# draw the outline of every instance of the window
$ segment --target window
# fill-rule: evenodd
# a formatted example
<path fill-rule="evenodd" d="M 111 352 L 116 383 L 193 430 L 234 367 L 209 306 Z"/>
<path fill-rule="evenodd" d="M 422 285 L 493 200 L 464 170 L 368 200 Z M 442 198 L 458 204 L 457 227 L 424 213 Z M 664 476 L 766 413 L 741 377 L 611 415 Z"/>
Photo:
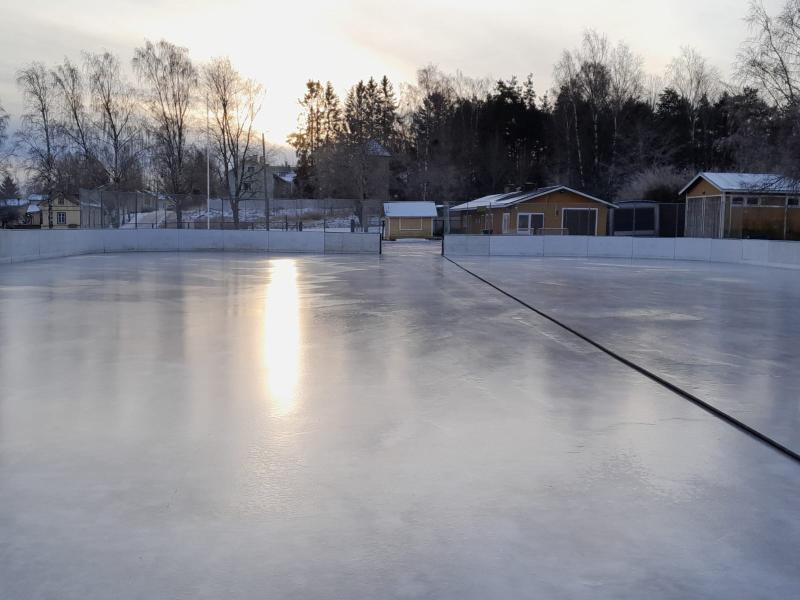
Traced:
<path fill-rule="evenodd" d="M 743 203 L 743 198 L 741 197 L 736 197 L 732 198 L 732 205 L 735 206 L 741 206 Z"/>
<path fill-rule="evenodd" d="M 57 204 L 60 205 L 64 205 L 64 199 L 62 198 L 58 198 L 57 200 Z"/>
<path fill-rule="evenodd" d="M 248 182 L 244 182 L 242 186 L 243 187 L 243 191 L 250 191 L 251 188 L 251 184 Z"/>
<path fill-rule="evenodd" d="M 792 206 L 797 207 L 800 203 L 798 198 L 796 197 L 790 197 L 792 198 L 788 198 L 787 202 L 788 206 Z"/>
<path fill-rule="evenodd" d="M 782 197 L 778 197 L 772 196 L 770 197 L 761 197 L 760 205 L 762 206 L 783 207 L 785 204 L 785 199 Z"/>
<path fill-rule="evenodd" d="M 544 227 L 544 214 L 540 213 L 519 213 L 517 216 L 517 232 L 521 234 L 535 234 Z"/>
<path fill-rule="evenodd" d="M 758 206 L 759 202 L 759 198 L 757 197 L 747 197 L 746 202 L 747 206 Z"/>
<path fill-rule="evenodd" d="M 57 224 L 61 225 L 65 225 L 67 221 L 66 216 L 66 212 L 57 212 L 56 216 L 57 218 Z"/>

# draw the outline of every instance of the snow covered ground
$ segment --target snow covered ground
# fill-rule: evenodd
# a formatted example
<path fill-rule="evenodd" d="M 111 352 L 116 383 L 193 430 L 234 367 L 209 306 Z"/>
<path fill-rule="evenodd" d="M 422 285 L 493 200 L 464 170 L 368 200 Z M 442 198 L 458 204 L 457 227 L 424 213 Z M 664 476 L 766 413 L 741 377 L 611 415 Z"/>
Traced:
<path fill-rule="evenodd" d="M 496 598 L 800 598 L 796 551 L 800 544 L 798 465 L 560 329 L 438 256 L 439 244 L 385 244 L 383 256 L 311 257 L 203 253 L 83 256 L 0 267 L 0 596 L 6 598 L 208 598 L 427 598 L 477 599 Z M 584 326 L 622 330 L 639 354 L 694 363 L 697 344 L 715 352 L 686 374 L 695 380 L 738 357 L 740 340 L 752 335 L 753 361 L 736 380 L 745 390 L 778 397 L 789 371 L 776 366 L 796 359 L 796 346 L 793 284 L 752 280 L 722 266 L 696 278 L 677 263 L 611 266 L 556 260 L 538 267 L 530 258 L 471 265 L 517 286 L 518 291 Z M 716 328 L 734 308 L 741 316 L 736 334 Z M 670 349 L 684 335 L 688 357 L 674 356 Z M 767 284 L 781 303 L 754 289 Z M 740 304 L 726 297 L 736 290 L 745 295 Z"/>

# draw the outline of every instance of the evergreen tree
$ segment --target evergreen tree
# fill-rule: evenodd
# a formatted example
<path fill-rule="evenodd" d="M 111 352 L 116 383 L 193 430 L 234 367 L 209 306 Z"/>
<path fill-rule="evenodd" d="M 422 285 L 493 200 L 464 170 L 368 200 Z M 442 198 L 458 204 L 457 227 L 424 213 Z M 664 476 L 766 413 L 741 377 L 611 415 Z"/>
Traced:
<path fill-rule="evenodd" d="M 17 185 L 13 178 L 8 174 L 6 174 L 0 183 L 0 199 L 10 199 L 19 197 L 19 190 Z"/>

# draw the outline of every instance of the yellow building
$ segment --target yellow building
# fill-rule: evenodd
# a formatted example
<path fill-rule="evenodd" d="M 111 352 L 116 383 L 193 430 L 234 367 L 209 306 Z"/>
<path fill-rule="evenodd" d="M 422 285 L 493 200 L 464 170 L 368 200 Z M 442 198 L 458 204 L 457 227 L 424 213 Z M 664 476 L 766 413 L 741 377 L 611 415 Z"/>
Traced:
<path fill-rule="evenodd" d="M 679 193 L 686 196 L 686 220 L 685 237 L 727 238 L 800 239 L 800 182 L 796 182 L 776 174 L 724 173 L 703 172 L 694 177 Z"/>
<path fill-rule="evenodd" d="M 615 206 L 611 203 L 567 187 L 559 185 L 541 188 L 487 196 L 450 208 L 451 231 L 471 234 L 536 235 L 607 235 L 608 211 Z"/>
<path fill-rule="evenodd" d="M 39 211 L 32 214 L 32 225 L 39 225 L 44 229 L 66 229 L 79 228 L 81 224 L 81 210 L 79 201 L 75 199 L 66 198 L 62 196 L 58 196 L 52 201 L 46 198 L 37 202 Z"/>
<path fill-rule="evenodd" d="M 383 239 L 392 241 L 403 238 L 432 238 L 434 231 L 434 220 L 437 216 L 436 205 L 432 202 L 405 201 L 384 203 L 384 213 L 385 217 Z"/>

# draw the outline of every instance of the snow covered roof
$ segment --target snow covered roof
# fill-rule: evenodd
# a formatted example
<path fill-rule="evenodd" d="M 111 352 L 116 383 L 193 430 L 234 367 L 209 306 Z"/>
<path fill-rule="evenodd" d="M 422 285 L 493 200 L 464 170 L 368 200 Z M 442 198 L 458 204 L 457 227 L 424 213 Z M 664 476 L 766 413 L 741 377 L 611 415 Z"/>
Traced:
<path fill-rule="evenodd" d="M 403 201 L 401 202 L 392 202 L 384 203 L 384 212 L 387 217 L 437 217 L 437 212 L 434 202 L 420 201 Z"/>
<path fill-rule="evenodd" d="M 722 192 L 755 192 L 780 193 L 796 193 L 800 187 L 800 182 L 795 181 L 777 174 L 731 173 L 702 172 L 697 175 L 678 193 L 682 196 L 702 178 Z"/>
<path fill-rule="evenodd" d="M 23 206 L 28 204 L 28 200 L 24 199 L 16 198 L 9 198 L 7 199 L 0 199 L 0 206 L 7 206 L 5 207 L 14 206 Z"/>
<path fill-rule="evenodd" d="M 378 142 L 374 140 L 370 140 L 366 142 L 366 151 L 367 155 L 374 156 L 387 157 L 391 157 L 391 153 L 382 145 Z"/>
<path fill-rule="evenodd" d="M 534 200 L 552 193 L 563 191 L 570 192 L 596 202 L 612 207 L 615 206 L 611 203 L 562 185 L 555 185 L 531 190 L 491 195 L 476 199 L 450 208 L 451 211 L 467 211 L 485 207 L 500 208 L 511 206 L 523 202 Z"/>
<path fill-rule="evenodd" d="M 29 204 L 26 210 L 26 214 L 30 214 L 37 213 L 41 212 L 41 209 L 38 204 L 30 203 L 32 204 Z"/>
<path fill-rule="evenodd" d="M 274 177 L 286 183 L 293 184 L 296 178 L 296 172 L 287 172 L 285 173 L 274 174 Z"/>

